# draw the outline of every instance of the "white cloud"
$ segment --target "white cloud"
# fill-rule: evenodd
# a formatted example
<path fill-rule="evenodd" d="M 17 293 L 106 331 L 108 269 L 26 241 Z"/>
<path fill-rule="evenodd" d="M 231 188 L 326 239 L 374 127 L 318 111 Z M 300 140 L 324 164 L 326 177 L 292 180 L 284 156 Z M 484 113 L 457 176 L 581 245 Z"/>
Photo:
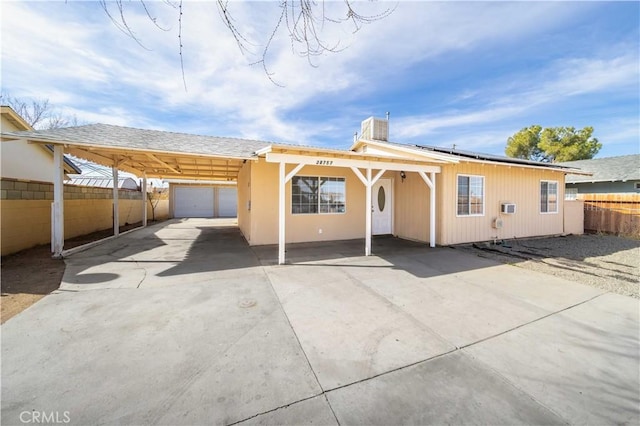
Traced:
<path fill-rule="evenodd" d="M 272 85 L 259 66 L 247 65 L 257 60 L 279 14 L 278 2 L 229 2 L 240 31 L 248 37 L 254 55 L 242 56 L 234 40 L 220 21 L 215 2 L 185 2 L 183 10 L 183 55 L 188 91 L 184 90 L 180 66 L 177 11 L 163 2 L 149 3 L 159 24 L 170 31 L 158 31 L 135 1 L 126 13 L 131 27 L 148 51 L 118 31 L 96 3 L 23 3 L 5 2 L 2 6 L 2 47 L 3 85 L 19 96 L 45 97 L 87 121 L 303 143 L 317 143 L 350 120 L 355 130 L 362 110 L 351 103 L 380 89 L 401 84 L 406 69 L 421 63 L 426 74 L 441 56 L 516 42 L 563 24 L 574 12 L 574 6 L 564 3 L 454 3 L 436 2 L 400 3 L 392 15 L 351 35 L 351 27 L 327 25 L 323 37 L 330 42 L 340 39 L 346 51 L 317 58 L 319 68 L 310 67 L 305 59 L 292 54 L 286 34 L 279 34 L 270 48 L 267 64 L 276 81 L 286 84 L 285 89 Z M 450 105 L 457 105 L 471 99 L 479 109 L 449 109 L 442 112 L 394 118 L 394 135 L 400 139 L 442 134 L 448 130 L 499 122 L 564 98 L 621 86 L 634 76 L 637 82 L 637 56 L 619 56 L 609 59 L 583 57 L 523 76 L 515 76 L 509 87 L 464 89 Z M 305 115 L 305 110 L 325 100 L 343 99 L 338 109 L 320 122 Z M 362 3 L 355 4 L 376 12 L 396 3 Z M 342 2 L 327 2 L 331 15 L 344 6 Z M 345 147 L 352 135 L 344 133 Z M 498 136 L 485 128 L 491 137 Z"/>

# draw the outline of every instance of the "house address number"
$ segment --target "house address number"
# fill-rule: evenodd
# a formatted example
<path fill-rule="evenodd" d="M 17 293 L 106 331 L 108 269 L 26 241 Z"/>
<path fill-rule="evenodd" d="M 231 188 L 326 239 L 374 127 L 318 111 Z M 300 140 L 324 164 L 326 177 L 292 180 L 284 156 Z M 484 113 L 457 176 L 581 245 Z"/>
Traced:
<path fill-rule="evenodd" d="M 325 165 L 329 166 L 333 164 L 333 161 L 331 160 L 317 160 L 316 163 L 316 165 Z"/>

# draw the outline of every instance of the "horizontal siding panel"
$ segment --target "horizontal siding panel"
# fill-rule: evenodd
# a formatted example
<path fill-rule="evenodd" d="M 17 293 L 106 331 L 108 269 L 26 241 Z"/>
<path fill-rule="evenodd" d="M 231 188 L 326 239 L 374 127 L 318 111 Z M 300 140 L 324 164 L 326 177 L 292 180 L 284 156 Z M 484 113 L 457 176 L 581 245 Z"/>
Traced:
<path fill-rule="evenodd" d="M 497 165 L 460 162 L 460 164 L 444 166 L 438 186 L 440 208 L 442 220 L 438 234 L 438 243 L 443 245 L 502 239 L 507 239 L 560 234 L 563 232 L 564 173 L 554 171 Z M 484 176 L 485 203 L 483 216 L 456 216 L 457 190 L 457 178 L 458 174 Z M 558 213 L 540 214 L 540 180 L 558 181 Z M 516 214 L 500 214 L 501 203 L 516 203 Z M 496 218 L 503 219 L 503 229 L 494 229 L 492 225 Z"/>

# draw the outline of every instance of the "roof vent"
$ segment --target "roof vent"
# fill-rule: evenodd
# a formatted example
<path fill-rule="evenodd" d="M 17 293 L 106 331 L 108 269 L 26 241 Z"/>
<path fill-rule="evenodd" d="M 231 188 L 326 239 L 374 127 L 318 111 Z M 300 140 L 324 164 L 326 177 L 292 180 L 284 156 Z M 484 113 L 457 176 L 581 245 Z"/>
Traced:
<path fill-rule="evenodd" d="M 367 140 L 371 140 L 388 141 L 389 127 L 388 123 L 388 119 L 370 117 L 363 121 L 361 127 L 361 139 Z"/>

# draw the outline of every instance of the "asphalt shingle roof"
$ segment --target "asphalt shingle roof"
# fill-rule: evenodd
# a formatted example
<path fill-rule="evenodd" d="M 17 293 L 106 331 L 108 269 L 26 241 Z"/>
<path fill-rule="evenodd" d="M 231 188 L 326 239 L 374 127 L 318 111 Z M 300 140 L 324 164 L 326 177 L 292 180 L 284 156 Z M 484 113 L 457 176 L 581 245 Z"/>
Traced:
<path fill-rule="evenodd" d="M 224 137 L 219 137 L 132 128 L 105 124 L 93 124 L 81 126 L 46 130 L 20 132 L 6 132 L 6 135 L 19 136 L 34 140 L 40 140 L 56 142 L 68 142 L 73 144 L 90 146 L 96 144 L 104 147 L 125 148 L 152 151 L 158 151 L 200 155 L 208 155 L 241 158 L 251 158 L 257 150 L 274 144 L 270 142 Z"/>
<path fill-rule="evenodd" d="M 594 176 L 583 176 L 575 175 L 567 176 L 566 183 L 589 182 L 603 182 L 640 180 L 640 154 L 633 155 L 629 155 L 596 159 L 575 161 L 558 163 L 557 164 L 580 169 L 586 171 L 592 172 Z"/>

